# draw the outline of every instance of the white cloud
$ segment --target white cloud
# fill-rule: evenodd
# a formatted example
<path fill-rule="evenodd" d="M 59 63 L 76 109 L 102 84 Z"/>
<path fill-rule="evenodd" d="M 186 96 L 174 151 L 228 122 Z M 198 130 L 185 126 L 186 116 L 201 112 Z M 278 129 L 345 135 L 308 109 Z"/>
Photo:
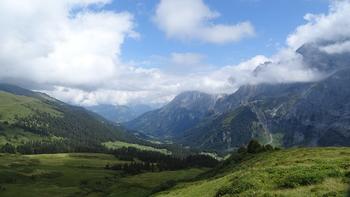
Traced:
<path fill-rule="evenodd" d="M 252 78 L 250 80 L 247 84 L 272 83 L 280 83 L 303 82 L 308 82 L 320 80 L 324 75 L 317 70 L 310 67 L 304 62 L 302 55 L 298 54 L 294 50 L 289 48 L 290 49 L 284 49 L 280 50 L 277 54 L 270 58 L 270 62 L 264 65 L 263 65 L 253 72 Z"/>
<path fill-rule="evenodd" d="M 90 106 L 100 104 L 107 104 L 126 105 L 132 103 L 140 103 L 140 100 L 148 104 L 153 103 L 157 104 L 162 103 L 171 99 L 167 94 L 162 95 L 156 94 L 158 92 L 150 91 L 124 91 L 109 89 L 101 89 L 93 91 L 85 91 L 80 89 L 72 88 L 60 87 L 62 86 L 57 86 L 52 90 L 45 91 L 45 92 L 55 97 L 66 101 L 72 103 L 86 106 Z"/>
<path fill-rule="evenodd" d="M 319 80 L 326 76 L 327 73 L 317 69 L 317 65 L 308 65 L 304 60 L 303 56 L 295 51 L 304 44 L 313 43 L 321 50 L 330 54 L 337 54 L 350 52 L 350 0 L 344 0 L 340 1 L 336 0 L 330 2 L 329 12 L 326 14 L 306 14 L 304 18 L 306 19 L 307 23 L 296 28 L 294 32 L 287 37 L 287 46 L 279 50 L 278 53 L 269 58 L 258 56 L 239 65 L 223 68 L 223 73 L 227 72 L 231 75 L 230 80 L 232 89 L 236 88 L 242 85 L 249 84 L 272 83 L 310 82 Z M 223 78 L 228 78 L 224 74 L 219 72 L 219 76 Z M 263 61 L 268 63 L 260 65 Z M 224 83 L 219 86 L 225 87 Z M 256 64 L 253 62 L 259 62 Z"/>
<path fill-rule="evenodd" d="M 287 40 L 287 44 L 294 49 L 296 49 L 306 43 L 312 43 L 332 41 L 341 41 L 345 39 L 350 39 L 350 0 L 332 0 L 330 6 L 328 14 L 306 14 L 304 18 L 307 22 L 306 24 L 299 26 L 293 34 L 289 35 Z"/>
<path fill-rule="evenodd" d="M 214 67 L 205 63 L 206 56 L 202 54 L 196 53 L 182 53 L 174 52 L 176 53 L 171 53 L 169 57 L 163 57 L 163 64 L 168 66 L 163 67 L 161 71 L 174 74 L 178 75 L 179 74 L 193 73 L 191 74 L 198 73 L 206 73 L 214 69 Z"/>
<path fill-rule="evenodd" d="M 242 80 L 241 74 L 232 76 L 231 80 L 233 84 L 248 84 L 271 83 L 309 82 L 322 79 L 328 73 L 323 73 L 323 70 L 318 70 L 316 65 L 307 65 L 302 55 L 296 52 L 297 49 L 305 44 L 312 43 L 319 47 L 320 50 L 331 54 L 338 54 L 348 52 L 350 52 L 350 0 L 334 0 L 330 2 L 329 12 L 326 14 L 306 14 L 304 18 L 306 19 L 307 23 L 296 28 L 294 32 L 287 37 L 287 47 L 279 50 L 279 52 L 269 59 L 269 63 L 262 65 L 255 71 L 251 73 L 246 72 Z"/>
<path fill-rule="evenodd" d="M 189 65 L 189 66 L 193 65 L 197 65 L 201 63 L 204 57 L 203 55 L 196 53 L 172 53 L 171 56 L 171 60 L 174 64 L 179 65 Z"/>
<path fill-rule="evenodd" d="M 266 57 L 261 55 L 258 55 L 248 60 L 244 61 L 237 65 L 232 65 L 226 66 L 212 73 L 207 79 L 207 81 L 211 83 L 216 84 L 216 89 L 220 89 L 220 91 L 225 93 L 229 93 L 234 91 L 242 85 L 247 84 L 252 82 L 253 74 L 254 70 L 260 65 L 270 61 L 270 59 Z"/>
<path fill-rule="evenodd" d="M 1 67 L 0 78 L 17 78 L 25 80 L 32 80 L 38 83 L 42 83 L 58 85 L 81 86 L 97 86 L 105 81 L 114 77 L 122 66 L 118 58 L 121 52 L 120 48 L 126 37 L 136 35 L 133 31 L 133 18 L 131 14 L 127 13 L 117 13 L 101 11 L 99 12 L 93 12 L 83 7 L 91 5 L 102 5 L 109 1 L 103 0 L 45 1 L 38 0 L 20 1 L 4 0 L 0 2 L 0 26 L 2 30 L 0 33 L 0 54 Z M 73 16 L 72 15 L 72 9 L 82 9 Z"/>
<path fill-rule="evenodd" d="M 345 42 L 334 43 L 336 44 L 331 44 L 324 46 L 323 45 L 320 49 L 325 52 L 329 54 L 339 54 L 343 53 L 350 52 L 350 41 L 343 41 Z"/>
<path fill-rule="evenodd" d="M 158 27 L 165 32 L 168 37 L 182 39 L 195 39 L 206 42 L 220 44 L 238 41 L 243 38 L 253 36 L 255 33 L 254 28 L 250 22 L 241 22 L 234 25 L 214 24 L 213 20 L 221 15 L 217 12 L 213 11 L 201 0 L 161 0 L 157 7 L 154 20 Z"/>

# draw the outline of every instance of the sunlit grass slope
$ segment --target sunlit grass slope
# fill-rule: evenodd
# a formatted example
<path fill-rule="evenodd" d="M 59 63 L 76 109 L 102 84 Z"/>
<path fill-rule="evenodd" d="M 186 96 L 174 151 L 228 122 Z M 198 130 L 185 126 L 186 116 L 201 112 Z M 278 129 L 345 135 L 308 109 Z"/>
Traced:
<path fill-rule="evenodd" d="M 25 96 L 21 96 L 15 95 L 1 91 L 0 92 L 0 121 L 2 122 L 6 121 L 10 123 L 12 123 L 15 121 L 15 117 L 21 118 L 36 114 L 38 112 L 44 113 L 48 113 L 54 116 L 58 116 L 62 114 L 56 110 L 49 105 L 35 98 Z"/>
<path fill-rule="evenodd" d="M 20 128 L 7 128 L 4 130 L 0 131 L 0 146 L 2 146 L 6 144 L 7 143 L 11 144 L 15 146 L 33 141 L 51 140 L 58 139 L 58 137 L 52 136 L 41 136 L 33 133 L 27 132 Z"/>
<path fill-rule="evenodd" d="M 53 116 L 61 116 L 62 114 L 51 106 L 47 104 L 36 98 L 25 96 L 21 96 L 8 93 L 0 91 L 0 123 L 12 124 L 16 122 L 15 118 L 23 118 L 40 113 L 48 113 Z M 24 131 L 23 129 L 7 125 L 3 125 L 0 129 L 0 146 L 8 143 L 16 146 L 22 144 L 27 143 L 31 141 L 52 140 L 57 137 L 53 136 L 42 136 L 29 132 Z"/>
<path fill-rule="evenodd" d="M 198 181 L 189 183 L 180 184 L 169 190 L 154 196 L 189 197 L 198 196 L 202 197 L 225 196 L 270 196 L 291 197 L 297 196 L 301 197 L 324 196 L 348 196 L 350 181 L 350 148 L 299 148 L 293 149 L 277 151 L 255 155 L 249 155 L 239 163 L 233 162 L 218 170 L 216 176 Z"/>
<path fill-rule="evenodd" d="M 146 151 L 154 151 L 166 154 L 171 154 L 171 152 L 166 149 L 162 149 L 156 148 L 149 146 L 142 145 L 130 143 L 128 143 L 120 141 L 115 141 L 113 142 L 107 142 L 103 143 L 104 146 L 110 149 L 117 149 L 131 147 L 141 150 Z"/>

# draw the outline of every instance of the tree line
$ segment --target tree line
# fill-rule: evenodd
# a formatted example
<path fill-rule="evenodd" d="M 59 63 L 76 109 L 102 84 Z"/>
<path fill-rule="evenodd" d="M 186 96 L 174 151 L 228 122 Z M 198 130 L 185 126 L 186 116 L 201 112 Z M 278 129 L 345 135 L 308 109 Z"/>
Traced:
<path fill-rule="evenodd" d="M 60 140 L 51 140 L 33 141 L 29 141 L 19 145 L 15 146 L 13 144 L 7 143 L 1 146 L 0 147 L 0 153 L 8 153 L 15 154 L 13 153 L 28 154 L 47 154 L 62 153 L 83 152 L 104 153 L 108 152 L 104 146 L 95 144 L 95 145 L 84 144 L 86 143 L 83 142 L 79 143 L 79 142 L 64 139 Z"/>
<path fill-rule="evenodd" d="M 126 147 L 112 151 L 112 154 L 116 157 L 121 160 L 127 161 L 131 161 L 131 163 L 126 163 L 110 165 L 106 165 L 106 169 L 117 170 L 121 170 L 126 173 L 131 174 L 135 174 L 140 173 L 144 171 L 155 171 L 176 170 L 190 168 L 200 167 L 204 167 L 211 168 L 216 166 L 220 162 L 213 157 L 206 155 L 197 154 L 195 155 L 191 155 L 184 157 L 177 157 L 173 155 L 168 155 L 154 151 L 146 151 L 137 149 L 133 147 Z M 136 158 L 140 162 L 134 162 Z"/>

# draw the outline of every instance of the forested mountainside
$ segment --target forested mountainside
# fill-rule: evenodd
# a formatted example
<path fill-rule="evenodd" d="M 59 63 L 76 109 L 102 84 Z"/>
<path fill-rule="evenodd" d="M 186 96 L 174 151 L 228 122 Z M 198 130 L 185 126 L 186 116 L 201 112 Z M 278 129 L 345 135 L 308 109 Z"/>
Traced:
<path fill-rule="evenodd" d="M 97 150 L 101 148 L 101 143 L 103 142 L 119 140 L 124 141 L 138 141 L 138 139 L 124 130 L 124 129 L 109 122 L 98 115 L 79 107 L 66 104 L 45 94 L 35 92 L 15 86 L 7 84 L 0 84 L 0 140 L 1 145 L 7 144 L 15 146 L 20 146 L 24 149 L 31 149 L 28 147 L 41 147 L 50 149 L 54 152 L 77 151 L 82 151 Z"/>

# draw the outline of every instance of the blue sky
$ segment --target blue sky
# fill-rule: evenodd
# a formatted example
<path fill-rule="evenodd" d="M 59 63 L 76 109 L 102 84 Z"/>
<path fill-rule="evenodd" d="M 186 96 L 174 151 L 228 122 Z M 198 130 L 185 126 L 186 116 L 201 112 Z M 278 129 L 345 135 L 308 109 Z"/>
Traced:
<path fill-rule="evenodd" d="M 294 51 L 306 43 L 329 43 L 329 46 L 319 46 L 321 50 L 331 53 L 342 53 L 350 50 L 350 0 L 58 0 L 46 1 L 28 0 L 24 1 L 0 0 L 0 82 L 13 83 L 31 89 L 41 91 L 66 102 L 79 105 L 113 104 L 117 105 L 140 104 L 164 104 L 183 91 L 197 90 L 212 94 L 229 94 L 235 92 L 240 86 L 249 84 L 307 82 L 319 79 L 320 74 L 304 62 L 302 56 Z M 258 75 L 254 72 L 261 64 L 267 65 Z"/>
<path fill-rule="evenodd" d="M 121 11 L 127 11 L 134 14 L 136 25 L 136 31 L 140 33 L 141 39 L 129 39 L 124 43 L 122 57 L 124 61 L 128 61 L 133 60 L 140 63 L 152 60 L 152 56 L 167 56 L 171 53 L 175 52 L 182 53 L 190 52 L 203 54 L 207 63 L 214 66 L 220 66 L 236 64 L 242 61 L 250 58 L 258 54 L 269 56 L 273 54 L 285 45 L 286 37 L 296 29 L 294 28 L 306 22 L 303 18 L 306 13 L 323 13 L 328 10 L 329 2 L 326 0 L 257 0 L 203 0 L 212 10 L 218 11 L 221 15 L 213 21 L 218 23 L 233 24 L 246 20 L 250 21 L 255 28 L 256 36 L 236 42 L 224 44 L 216 44 L 204 43 L 200 41 L 184 41 L 167 38 L 163 32 L 158 29 L 152 20 L 156 6 L 159 2 L 156 0 L 114 0 L 112 4 L 107 5 L 106 9 Z M 140 64 L 140 66 L 165 66 L 155 63 L 151 65 L 144 65 Z"/>

